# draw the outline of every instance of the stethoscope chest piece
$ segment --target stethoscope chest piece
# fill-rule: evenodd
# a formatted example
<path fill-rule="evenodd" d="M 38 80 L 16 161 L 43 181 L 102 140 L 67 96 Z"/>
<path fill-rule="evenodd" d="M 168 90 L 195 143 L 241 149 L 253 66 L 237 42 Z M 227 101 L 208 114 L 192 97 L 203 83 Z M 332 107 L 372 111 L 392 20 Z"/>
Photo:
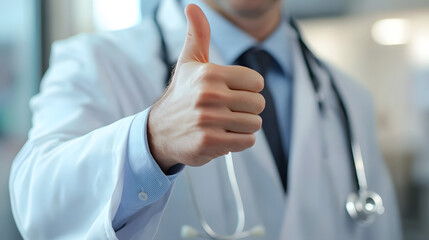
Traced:
<path fill-rule="evenodd" d="M 382 199 L 377 193 L 369 191 L 360 191 L 357 193 L 353 192 L 348 195 L 346 206 L 347 211 L 351 218 L 362 224 L 369 224 L 373 222 L 376 218 L 384 213 L 384 208 L 383 204 Z"/>

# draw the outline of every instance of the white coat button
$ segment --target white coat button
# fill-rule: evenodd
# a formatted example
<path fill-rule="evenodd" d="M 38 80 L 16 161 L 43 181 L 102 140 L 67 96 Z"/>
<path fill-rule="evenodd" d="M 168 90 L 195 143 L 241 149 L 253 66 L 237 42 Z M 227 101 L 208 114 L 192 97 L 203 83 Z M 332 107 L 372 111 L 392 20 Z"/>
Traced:
<path fill-rule="evenodd" d="M 148 194 L 142 191 L 142 192 L 139 193 L 138 196 L 141 201 L 146 201 L 148 198 Z"/>

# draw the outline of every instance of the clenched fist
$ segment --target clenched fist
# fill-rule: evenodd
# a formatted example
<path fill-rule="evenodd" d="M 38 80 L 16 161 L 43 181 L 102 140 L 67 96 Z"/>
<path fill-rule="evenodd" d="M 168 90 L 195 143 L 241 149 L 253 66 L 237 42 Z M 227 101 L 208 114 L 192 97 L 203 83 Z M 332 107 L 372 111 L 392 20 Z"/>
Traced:
<path fill-rule="evenodd" d="M 222 66 L 209 63 L 210 27 L 205 15 L 197 5 L 189 4 L 185 11 L 188 22 L 187 38 L 172 78 L 171 83 L 165 93 L 153 106 L 149 114 L 148 125 L 148 140 L 151 153 L 161 168 L 165 171 L 174 165 L 180 163 L 192 166 L 201 166 L 213 159 L 231 152 L 241 151 L 254 145 L 255 141 L 254 133 L 262 127 L 262 120 L 259 115 L 265 107 L 265 100 L 259 92 L 264 88 L 264 78 L 254 70 L 240 66 Z"/>

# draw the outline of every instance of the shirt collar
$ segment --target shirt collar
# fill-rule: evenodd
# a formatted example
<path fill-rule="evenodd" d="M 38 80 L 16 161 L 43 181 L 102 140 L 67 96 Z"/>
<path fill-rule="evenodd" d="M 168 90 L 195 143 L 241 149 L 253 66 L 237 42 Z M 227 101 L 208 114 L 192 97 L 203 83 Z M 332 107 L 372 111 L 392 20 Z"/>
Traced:
<path fill-rule="evenodd" d="M 286 20 L 283 18 L 276 30 L 266 39 L 262 43 L 262 48 L 272 55 L 281 67 L 284 73 L 291 73 L 292 67 L 290 58 L 291 58 L 290 50 L 289 26 Z"/>
<path fill-rule="evenodd" d="M 259 47 L 271 54 L 281 67 L 284 73 L 290 73 L 291 68 L 288 31 L 289 26 L 286 20 L 282 20 L 274 32 L 266 39 L 261 43 L 251 36 L 230 22 L 206 4 L 201 0 L 181 0 L 184 6 L 190 3 L 197 4 L 204 12 L 209 22 L 211 29 L 211 42 L 216 48 L 224 60 L 226 64 L 233 64 L 237 59 L 242 54 L 251 47 Z"/>

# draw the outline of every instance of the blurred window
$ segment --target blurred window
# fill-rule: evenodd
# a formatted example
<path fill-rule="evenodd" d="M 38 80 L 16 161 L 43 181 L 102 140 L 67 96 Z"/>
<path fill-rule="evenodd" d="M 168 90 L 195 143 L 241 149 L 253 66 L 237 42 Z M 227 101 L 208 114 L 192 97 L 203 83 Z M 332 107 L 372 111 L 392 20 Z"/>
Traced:
<path fill-rule="evenodd" d="M 0 0 L 0 135 L 26 137 L 30 124 L 30 116 L 28 104 L 29 99 L 36 91 L 38 82 L 40 75 L 40 16 L 38 1 L 32 1 L 18 0 L 14 1 Z"/>
<path fill-rule="evenodd" d="M 131 27 L 139 23 L 141 19 L 141 11 L 140 0 L 93 0 L 94 25 L 97 30 L 116 30 Z"/>

